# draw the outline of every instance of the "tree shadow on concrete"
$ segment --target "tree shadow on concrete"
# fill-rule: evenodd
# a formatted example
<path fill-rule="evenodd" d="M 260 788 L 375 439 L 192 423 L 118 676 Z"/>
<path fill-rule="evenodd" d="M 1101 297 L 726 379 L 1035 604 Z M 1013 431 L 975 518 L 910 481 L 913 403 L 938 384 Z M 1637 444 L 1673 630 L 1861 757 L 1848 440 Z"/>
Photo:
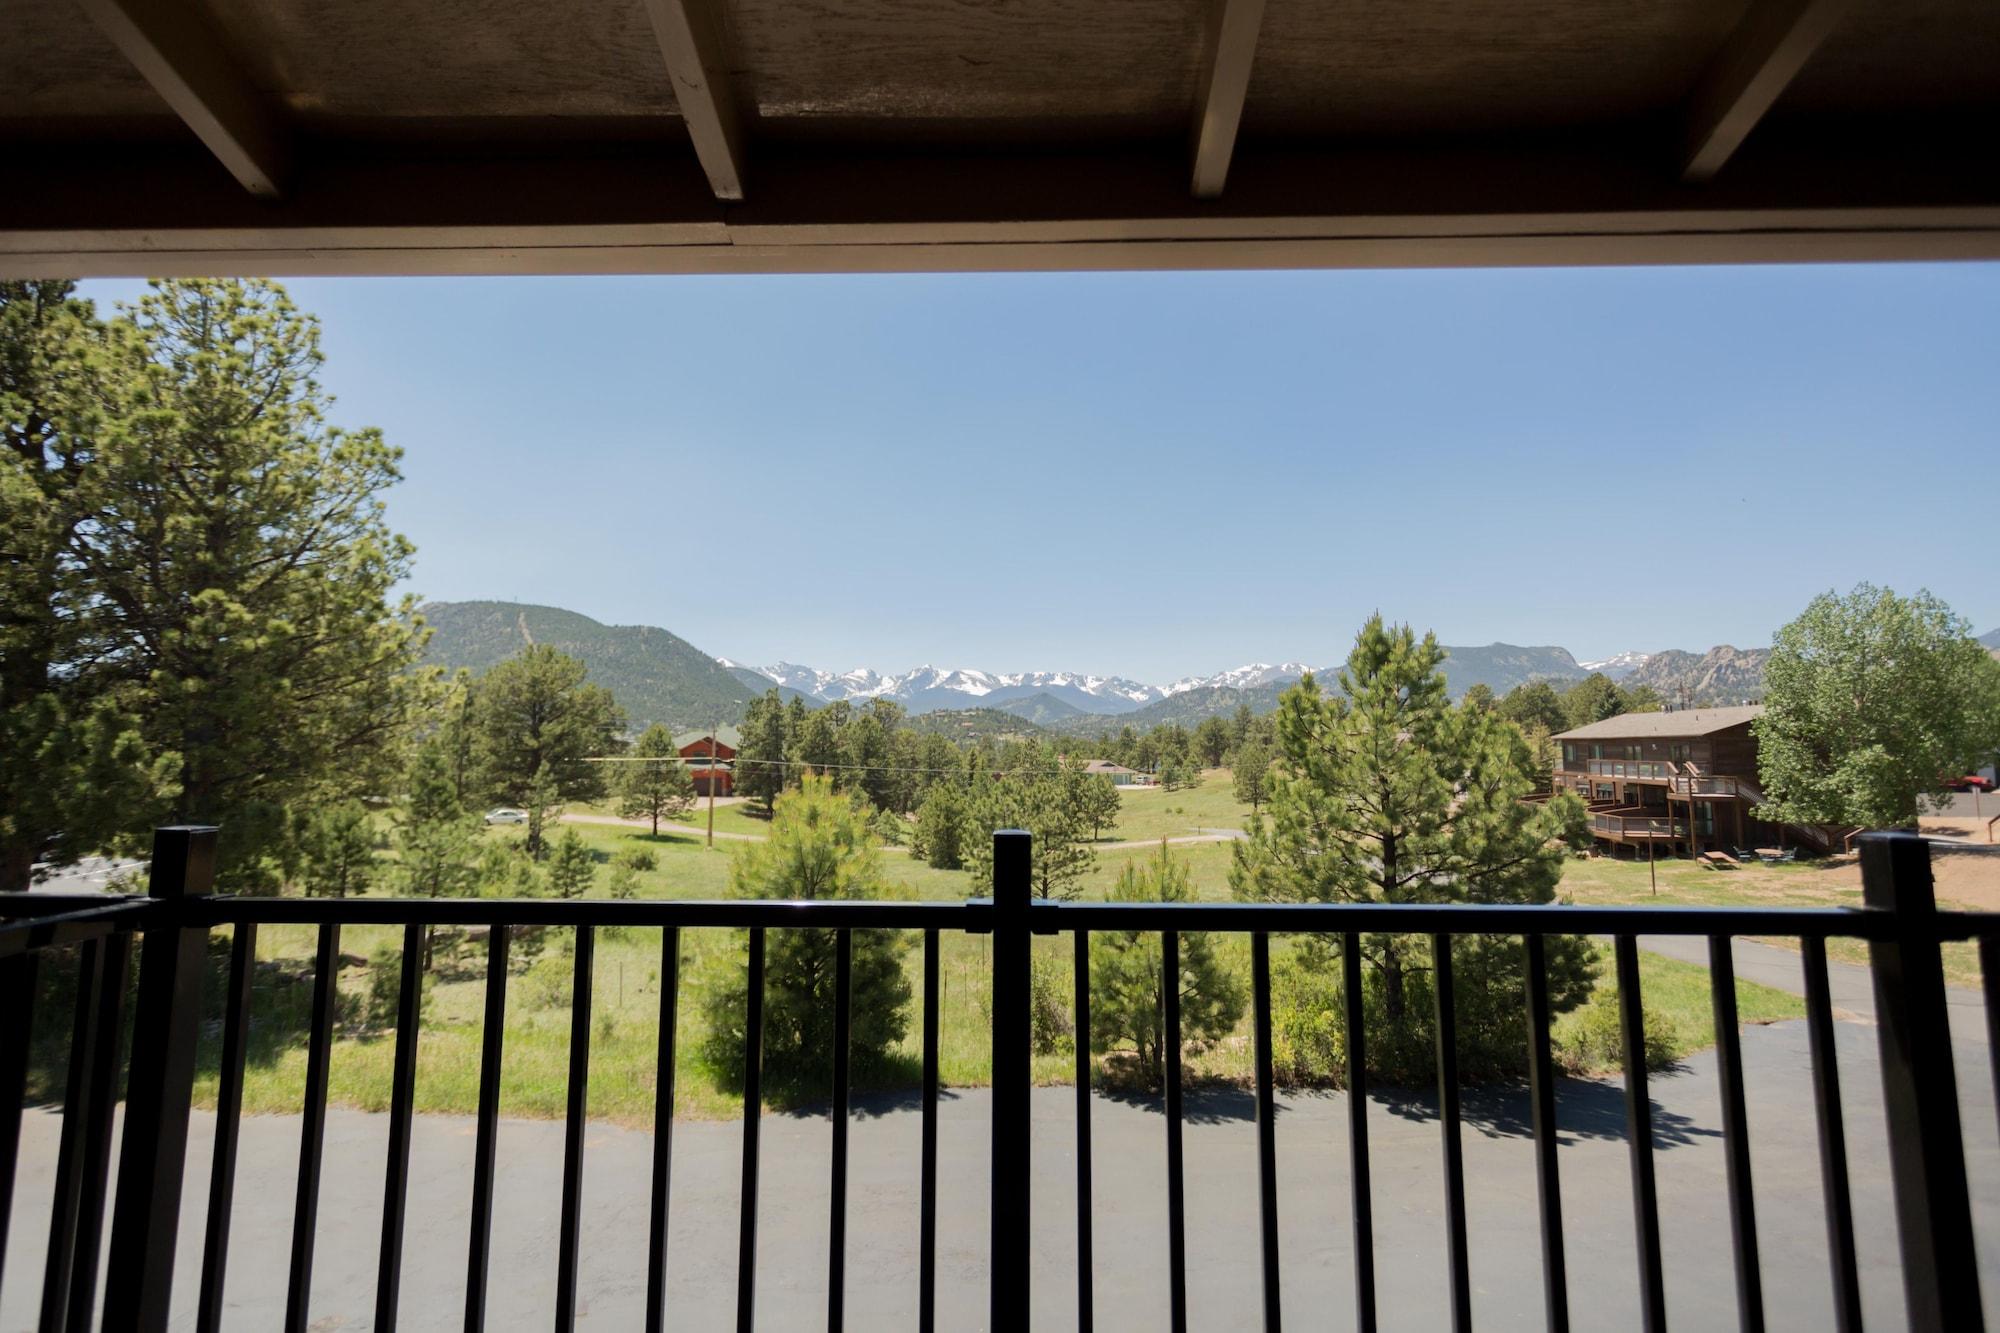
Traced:
<path fill-rule="evenodd" d="M 1254 1122 L 1256 1112 L 1255 1096 L 1250 1089 L 1226 1085 L 1190 1087 L 1183 1091 L 1182 1120 L 1184 1124 L 1205 1125 Z M 1124 1086 L 1100 1086 L 1092 1090 L 1103 1099 L 1164 1116 L 1164 1096 L 1160 1092 Z M 1279 1102 L 1277 1110 L 1281 1117 L 1287 1109 Z"/>
<path fill-rule="evenodd" d="M 1601 1080 L 1558 1077 L 1556 1084 L 1558 1142 L 1568 1144 L 1586 1140 L 1623 1141 L 1627 1136 L 1626 1098 L 1622 1087 Z M 1526 1085 L 1486 1085 L 1461 1090 L 1461 1124 L 1490 1138 L 1531 1138 L 1533 1133 L 1531 1105 Z M 1690 1117 L 1668 1110 L 1654 1099 L 1650 1102 L 1653 1139 L 1656 1148 L 1675 1148 L 1721 1137 L 1721 1129 L 1704 1126 Z M 1399 1118 L 1421 1121 L 1439 1120 L 1436 1092 L 1416 1089 L 1374 1089 L 1369 1096 Z"/>
<path fill-rule="evenodd" d="M 894 1114 L 921 1111 L 923 1100 L 921 1087 L 896 1087 L 852 1092 L 850 1099 L 850 1114 L 853 1119 L 879 1119 Z M 831 1097 L 816 1100 L 804 1100 L 788 1103 L 781 1108 L 768 1108 L 766 1113 L 795 1119 L 815 1119 L 828 1117 L 831 1112 Z M 960 1095 L 956 1090 L 940 1086 L 937 1096 L 940 1106 L 958 1100 Z"/>

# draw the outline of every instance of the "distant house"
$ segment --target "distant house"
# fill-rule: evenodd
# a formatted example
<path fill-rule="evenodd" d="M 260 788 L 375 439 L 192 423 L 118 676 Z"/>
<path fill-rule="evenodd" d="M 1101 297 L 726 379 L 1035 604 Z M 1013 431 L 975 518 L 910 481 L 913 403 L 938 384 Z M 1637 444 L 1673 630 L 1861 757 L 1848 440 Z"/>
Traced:
<path fill-rule="evenodd" d="M 722 766 L 735 759 L 740 735 L 734 727 L 724 727 L 715 732 L 701 731 L 675 736 L 675 743 L 678 753 L 688 764 L 696 795 L 705 797 L 711 794 L 718 796 L 730 796 L 733 792 L 733 770 Z"/>
<path fill-rule="evenodd" d="M 1116 786 L 1138 786 L 1151 785 L 1153 779 L 1148 775 L 1106 760 L 1090 760 L 1084 766 L 1084 772 L 1090 776 L 1102 775 L 1109 777 Z"/>
<path fill-rule="evenodd" d="M 1571 791 L 1586 802 L 1593 839 L 1611 851 L 1655 849 L 1698 854 L 1708 849 L 1752 847 L 1785 842 L 1788 836 L 1828 850 L 1830 833 L 1818 827 L 1776 826 L 1756 818 L 1755 810 L 1765 799 L 1758 782 L 1758 749 L 1751 723 L 1764 712 L 1762 704 L 1623 714 L 1554 736 L 1559 749 L 1552 780 L 1557 791 Z"/>

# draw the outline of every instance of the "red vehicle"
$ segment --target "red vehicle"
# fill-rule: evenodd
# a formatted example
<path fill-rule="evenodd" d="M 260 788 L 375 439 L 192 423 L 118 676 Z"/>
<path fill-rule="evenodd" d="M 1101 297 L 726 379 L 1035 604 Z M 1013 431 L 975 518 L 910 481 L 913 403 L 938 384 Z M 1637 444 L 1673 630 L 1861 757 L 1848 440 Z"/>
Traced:
<path fill-rule="evenodd" d="M 1995 782 L 1978 775 L 1966 775 L 1952 779 L 1948 779 L 1945 785 L 1950 790 L 1961 793 L 1992 792 L 1997 787 Z"/>

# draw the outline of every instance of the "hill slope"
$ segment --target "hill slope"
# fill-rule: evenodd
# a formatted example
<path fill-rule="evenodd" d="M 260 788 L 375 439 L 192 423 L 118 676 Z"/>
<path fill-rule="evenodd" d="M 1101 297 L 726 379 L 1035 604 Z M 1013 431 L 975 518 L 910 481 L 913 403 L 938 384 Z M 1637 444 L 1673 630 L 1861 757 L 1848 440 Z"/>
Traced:
<path fill-rule="evenodd" d="M 433 631 L 426 655 L 428 662 L 451 669 L 465 668 L 477 675 L 532 643 L 548 644 L 585 662 L 589 679 L 611 691 L 637 730 L 657 721 L 677 730 L 740 722 L 752 690 L 707 654 L 665 630 L 644 626 L 607 626 L 588 617 L 556 608 L 507 602 L 429 603 L 420 610 Z"/>
<path fill-rule="evenodd" d="M 1770 656 L 1769 648 L 1741 650 L 1729 645 L 1719 645 L 1702 654 L 1672 649 L 1653 654 L 1623 682 L 1626 686 L 1649 685 L 1669 704 L 1737 703 L 1760 700 L 1764 691 L 1764 667 Z"/>
<path fill-rule="evenodd" d="M 1496 643 L 1482 647 L 1445 646 L 1446 658 L 1443 667 L 1451 697 L 1460 699 L 1474 684 L 1485 684 L 1496 695 L 1503 695 L 1517 686 L 1541 679 L 1556 684 L 1583 679 L 1587 674 L 1567 649 L 1553 646 L 1524 646 Z M 1324 672 L 1330 684 L 1332 671 Z"/>

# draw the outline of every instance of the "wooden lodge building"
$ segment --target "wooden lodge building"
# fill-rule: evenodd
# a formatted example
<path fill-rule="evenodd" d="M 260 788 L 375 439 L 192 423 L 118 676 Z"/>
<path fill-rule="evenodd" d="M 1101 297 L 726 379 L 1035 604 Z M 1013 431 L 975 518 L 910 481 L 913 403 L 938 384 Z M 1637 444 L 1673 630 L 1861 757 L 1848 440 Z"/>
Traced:
<path fill-rule="evenodd" d="M 1623 714 L 1554 736 L 1560 748 L 1553 775 L 1555 790 L 1573 792 L 1586 803 L 1594 840 L 1615 854 L 1652 850 L 1698 854 L 1711 850 L 1804 844 L 1818 851 L 1829 850 L 1830 833 L 1818 827 L 1771 824 L 1754 817 L 1764 798 L 1758 783 L 1757 742 L 1750 724 L 1763 713 L 1762 704 Z"/>

